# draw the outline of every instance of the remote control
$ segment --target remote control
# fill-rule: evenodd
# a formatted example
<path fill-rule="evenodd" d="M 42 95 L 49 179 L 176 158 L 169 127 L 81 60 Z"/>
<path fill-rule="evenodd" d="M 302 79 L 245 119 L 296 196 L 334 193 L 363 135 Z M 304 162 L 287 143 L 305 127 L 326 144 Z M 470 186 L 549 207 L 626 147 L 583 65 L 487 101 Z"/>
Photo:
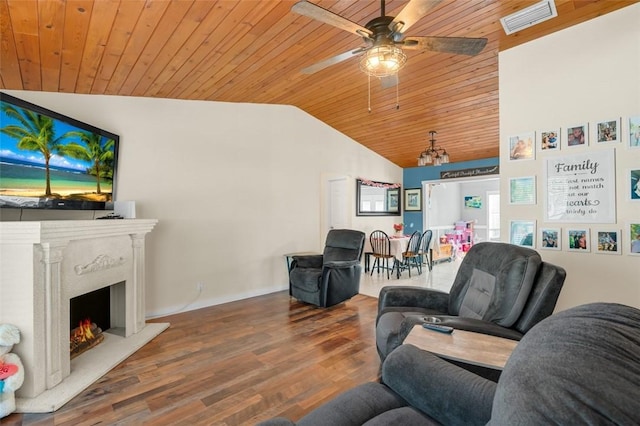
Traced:
<path fill-rule="evenodd" d="M 421 324 L 424 328 L 440 332 L 449 334 L 453 332 L 454 328 L 447 326 L 428 323 Z"/>

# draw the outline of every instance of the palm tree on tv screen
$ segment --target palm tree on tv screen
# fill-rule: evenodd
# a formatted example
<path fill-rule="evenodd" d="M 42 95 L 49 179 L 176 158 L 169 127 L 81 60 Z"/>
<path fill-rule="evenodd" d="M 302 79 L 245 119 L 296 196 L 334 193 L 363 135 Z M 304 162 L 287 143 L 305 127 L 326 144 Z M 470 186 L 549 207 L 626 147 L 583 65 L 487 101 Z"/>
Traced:
<path fill-rule="evenodd" d="M 69 137 L 78 137 L 84 146 L 74 142 L 69 143 L 61 148 L 61 153 L 66 156 L 85 161 L 91 162 L 92 166 L 86 170 L 88 174 L 95 176 L 96 180 L 96 193 L 101 194 L 100 180 L 104 179 L 109 181 L 113 179 L 113 167 L 114 153 L 113 149 L 115 142 L 113 139 L 107 139 L 103 141 L 102 136 L 96 133 L 72 131 L 65 134 Z"/>
<path fill-rule="evenodd" d="M 52 155 L 59 154 L 62 146 L 61 142 L 66 136 L 55 138 L 54 122 L 52 118 L 24 109 L 5 104 L 2 109 L 6 115 L 19 121 L 22 125 L 10 125 L 3 127 L 0 131 L 10 137 L 18 140 L 17 147 L 22 150 L 33 151 L 38 151 L 43 155 L 45 163 L 45 179 L 46 183 L 45 192 L 45 196 L 51 196 L 50 171 L 49 163 Z"/>

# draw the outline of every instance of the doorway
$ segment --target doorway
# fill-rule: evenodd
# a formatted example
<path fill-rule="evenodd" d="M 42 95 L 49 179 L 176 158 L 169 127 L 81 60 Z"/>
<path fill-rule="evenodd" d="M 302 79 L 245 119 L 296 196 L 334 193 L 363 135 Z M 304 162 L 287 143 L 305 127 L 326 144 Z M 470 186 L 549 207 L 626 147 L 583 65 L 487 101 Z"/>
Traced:
<path fill-rule="evenodd" d="M 484 241 L 500 241 L 500 182 L 498 177 L 491 178 L 480 178 L 452 180 L 423 181 L 423 194 L 425 194 L 423 202 L 423 229 L 431 229 L 433 233 L 433 241 L 439 241 L 440 237 L 454 231 L 457 222 L 473 222 L 473 243 Z"/>
<path fill-rule="evenodd" d="M 349 201 L 348 178 L 343 176 L 341 177 L 330 177 L 325 180 L 325 187 L 324 204 L 325 208 L 323 224 L 321 231 L 321 241 L 323 242 L 329 230 L 336 229 L 347 229 L 351 228 Z"/>

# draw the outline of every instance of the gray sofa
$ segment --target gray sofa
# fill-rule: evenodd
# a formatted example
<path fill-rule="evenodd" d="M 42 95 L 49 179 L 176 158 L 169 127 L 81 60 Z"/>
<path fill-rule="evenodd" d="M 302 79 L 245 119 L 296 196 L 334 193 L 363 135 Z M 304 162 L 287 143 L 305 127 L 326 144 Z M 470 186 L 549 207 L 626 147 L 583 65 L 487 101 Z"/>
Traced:
<path fill-rule="evenodd" d="M 304 426 L 317 425 L 345 426 L 350 425 L 549 425 L 597 424 L 640 425 L 640 310 L 619 304 L 594 303 L 573 308 L 548 317 L 533 327 L 522 339 L 511 356 L 498 382 L 493 382 L 410 345 L 402 345 L 388 356 L 382 366 L 382 383 L 366 383 L 346 392 L 306 415 L 296 423 L 284 418 L 276 418 L 263 422 L 261 426 L 296 425 Z"/>

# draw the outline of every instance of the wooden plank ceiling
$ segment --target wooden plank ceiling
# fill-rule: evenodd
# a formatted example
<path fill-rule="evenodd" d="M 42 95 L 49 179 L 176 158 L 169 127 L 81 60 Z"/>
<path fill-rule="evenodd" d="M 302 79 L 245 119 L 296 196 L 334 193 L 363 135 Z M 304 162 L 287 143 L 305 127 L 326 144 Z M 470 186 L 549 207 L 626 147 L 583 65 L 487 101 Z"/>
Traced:
<path fill-rule="evenodd" d="M 368 112 L 368 79 L 354 58 L 311 75 L 303 75 L 298 70 L 362 44 L 357 36 L 289 11 L 295 0 L 280 1 L 182 0 L 0 0 L 1 33 L 0 88 L 25 90 L 295 105 L 403 168 L 416 166 L 416 158 L 427 145 L 429 129 L 438 131 L 437 141 L 450 153 L 452 163 L 499 155 L 498 52 L 635 3 L 631 1 L 556 0 L 559 17 L 506 37 L 498 19 L 537 2 L 533 0 L 445 0 L 405 32 L 407 36 L 426 35 L 488 38 L 487 47 L 475 57 L 429 52 L 407 51 L 408 63 L 401 71 L 398 89 L 400 108 L 396 109 L 396 88 L 383 89 L 376 78 L 371 80 L 370 100 L 372 111 Z M 361 25 L 380 15 L 380 1 L 314 0 L 317 4 Z M 386 0 L 386 15 L 396 16 L 408 0 Z"/>

